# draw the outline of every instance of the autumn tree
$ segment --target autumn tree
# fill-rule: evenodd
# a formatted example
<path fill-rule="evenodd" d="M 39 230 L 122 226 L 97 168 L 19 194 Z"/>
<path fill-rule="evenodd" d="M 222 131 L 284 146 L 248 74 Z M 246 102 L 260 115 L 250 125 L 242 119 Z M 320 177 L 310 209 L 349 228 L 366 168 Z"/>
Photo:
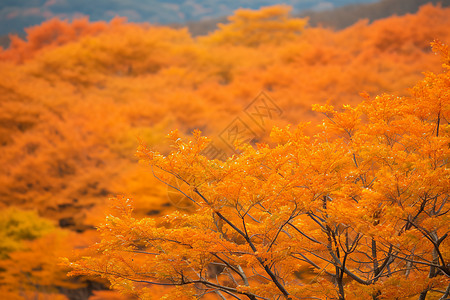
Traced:
<path fill-rule="evenodd" d="M 103 206 L 108 195 L 128 193 L 134 197 L 134 217 L 149 215 L 158 216 L 174 209 L 167 197 L 167 187 L 160 185 L 150 172 L 136 163 L 133 154 L 137 146 L 136 136 L 140 136 L 147 144 L 158 145 L 159 152 L 167 155 L 168 147 L 161 147 L 165 132 L 178 127 L 182 136 L 197 127 L 214 140 L 213 132 L 221 132 L 253 99 L 260 90 L 267 90 L 283 111 L 282 120 L 277 120 L 279 127 L 301 121 L 319 121 L 321 117 L 310 110 L 312 102 L 324 104 L 330 98 L 330 104 L 340 108 L 345 103 L 356 106 L 361 100 L 357 92 L 366 91 L 372 95 L 395 92 L 399 96 L 407 95 L 406 89 L 422 78 L 422 70 L 438 71 L 439 59 L 427 46 L 434 37 L 450 41 L 450 9 L 427 4 L 417 14 L 390 18 L 371 23 L 362 21 L 341 31 L 305 26 L 305 20 L 291 18 L 287 7 L 277 6 L 260 11 L 240 10 L 232 18 L 231 22 L 209 36 L 194 38 L 184 29 L 177 30 L 161 26 L 128 23 L 117 18 L 110 22 L 88 22 L 87 18 L 70 22 L 53 20 L 27 30 L 25 39 L 14 38 L 10 48 L 0 51 L 0 209 L 13 206 L 23 209 L 34 209 L 42 217 L 52 219 L 54 224 L 80 233 L 76 239 L 82 240 L 103 218 Z M 36 292 L 55 292 L 40 280 L 45 277 L 64 281 L 59 270 L 28 256 L 47 258 L 34 248 L 42 244 L 40 238 L 28 243 L 14 243 L 11 239 L 10 225 L 0 227 L 2 241 L 11 261 L 2 262 L 6 277 L 5 285 L 13 293 L 30 289 L 32 295 Z M 427 87 L 430 81 L 415 89 L 415 95 L 427 100 L 434 92 Z M 312 280 L 317 274 L 304 267 L 294 275 Z M 31 267 L 31 281 L 15 286 L 8 283 L 23 281 Z M 305 127 L 305 134 L 322 130 L 314 126 Z M 424 113 L 430 108 L 424 103 L 414 106 Z M 440 123 L 439 135 L 443 133 L 442 118 L 438 118 Z M 260 135 L 261 141 L 269 141 L 268 135 Z M 251 273 L 251 267 L 242 265 L 243 270 Z M 334 118 L 333 110 L 322 111 Z M 37 282 L 42 291 L 33 290 Z"/>
<path fill-rule="evenodd" d="M 56 257 L 70 254 L 70 249 L 75 246 L 78 239 L 73 232 L 69 239 L 68 232 L 58 228 L 49 220 L 39 217 L 35 211 L 24 211 L 14 208 L 7 208 L 0 213 L 0 293 L 4 299 L 68 299 L 59 292 L 64 289 L 68 291 L 84 287 L 82 283 L 66 277 L 67 269 L 58 265 Z"/>
<path fill-rule="evenodd" d="M 93 246 L 98 256 L 85 258 L 68 264 L 75 270 L 71 274 L 99 275 L 108 279 L 114 288 L 146 298 L 151 298 L 150 285 L 174 286 L 164 299 L 190 299 L 214 293 L 219 299 L 368 299 L 406 299 L 430 297 L 444 299 L 450 294 L 449 190 L 450 184 L 449 157 L 450 84 L 448 47 L 437 41 L 432 47 L 443 56 L 444 72 L 439 74 L 427 73 L 425 79 L 413 87 L 411 96 L 403 97 L 385 94 L 372 98 L 367 95 L 362 103 L 355 107 L 345 105 L 340 113 L 330 105 L 313 107 L 326 115 L 319 134 L 311 137 L 303 133 L 305 123 L 292 130 L 288 128 L 273 128 L 271 135 L 274 144 L 260 144 L 255 148 L 250 145 L 236 143 L 238 153 L 224 161 L 210 160 L 201 154 L 210 141 L 197 130 L 190 139 L 183 138 L 175 131 L 170 134 L 174 149 L 167 157 L 141 144 L 137 153 L 149 166 L 153 175 L 166 185 L 174 177 L 187 183 L 180 191 L 198 207 L 193 213 L 174 212 L 161 219 L 134 218 L 131 199 L 117 197 L 111 212 L 99 229 L 103 241 Z"/>
<path fill-rule="evenodd" d="M 237 10 L 234 15 L 229 17 L 229 24 L 219 24 L 219 29 L 204 40 L 211 42 L 211 43 L 226 44 L 238 46 L 257 46 L 266 43 L 278 43 L 297 37 L 303 30 L 307 22 L 306 19 L 291 18 L 289 14 L 291 7 L 282 5 L 277 5 L 263 8 L 259 10 L 241 9 Z"/>
<path fill-rule="evenodd" d="M 7 258 L 9 253 L 23 248 L 23 242 L 33 240 L 42 236 L 52 231 L 54 228 L 53 224 L 48 220 L 38 217 L 36 213 L 32 211 L 21 211 L 11 207 L 0 212 L 0 259 L 4 259 Z"/>
<path fill-rule="evenodd" d="M 281 38 L 266 43 L 265 29 L 258 34 L 259 43 L 257 47 L 240 43 L 212 43 L 201 38 L 193 40 L 187 31 L 140 24 L 132 24 L 116 19 L 110 23 L 79 21 L 70 22 L 54 20 L 28 30 L 26 39 L 0 52 L 0 164 L 5 172 L 0 172 L 0 205 L 5 207 L 12 204 L 27 209 L 36 207 L 41 215 L 52 218 L 73 229 L 83 230 L 86 211 L 103 202 L 107 195 L 126 192 L 143 194 L 147 183 L 131 162 L 136 143 L 136 135 L 141 135 L 148 143 L 161 143 L 162 133 L 177 127 L 183 134 L 199 127 L 211 137 L 213 132 L 221 132 L 230 121 L 247 106 L 261 89 L 268 90 L 282 110 L 285 123 L 320 120 L 310 109 L 312 103 L 324 103 L 329 98 L 334 106 L 359 103 L 358 91 L 366 91 L 372 94 L 397 92 L 401 95 L 420 78 L 422 70 L 435 70 L 438 58 L 423 45 L 433 37 L 450 39 L 450 10 L 428 5 L 414 15 L 377 21 L 372 24 L 362 22 L 339 32 L 321 28 L 306 28 L 292 33 L 286 7 L 265 8 L 263 12 L 245 11 L 246 23 L 233 28 L 234 34 L 246 36 L 247 28 L 270 27 Z M 146 210 L 161 210 L 166 201 L 163 193 L 154 193 L 152 208 L 147 205 Z M 241 18 L 241 11 L 232 18 Z M 316 130 L 311 126 L 308 131 Z"/>
<path fill-rule="evenodd" d="M 75 20 L 70 24 L 67 20 L 63 21 L 55 18 L 45 22 L 40 25 L 24 29 L 27 35 L 27 39 L 23 40 L 16 35 L 10 35 L 11 44 L 8 49 L 4 51 L 0 51 L 0 61 L 3 60 L 13 61 L 17 63 L 23 63 L 25 60 L 33 58 L 36 54 L 42 50 L 56 47 L 79 39 L 84 36 L 95 35 L 108 29 L 108 26 L 106 22 L 98 22 L 90 23 L 87 17 Z M 113 24 L 120 23 L 120 19 L 116 18 L 110 23 Z"/>

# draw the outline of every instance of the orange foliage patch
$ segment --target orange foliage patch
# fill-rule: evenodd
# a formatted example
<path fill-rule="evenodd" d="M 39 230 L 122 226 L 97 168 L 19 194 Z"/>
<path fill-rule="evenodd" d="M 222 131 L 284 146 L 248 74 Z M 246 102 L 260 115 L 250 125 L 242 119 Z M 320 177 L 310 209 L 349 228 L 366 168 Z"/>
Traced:
<path fill-rule="evenodd" d="M 436 72 L 439 68 L 439 57 L 432 52 L 429 43 L 437 38 L 445 42 L 450 41 L 450 10 L 426 4 L 417 14 L 380 20 L 371 24 L 364 20 L 342 31 L 308 27 L 305 20 L 288 18 L 288 7 L 277 6 L 258 12 L 240 10 L 230 19 L 231 23 L 206 37 L 193 38 L 186 29 L 178 30 L 144 24 L 130 24 L 119 18 L 109 22 L 93 22 L 83 19 L 72 22 L 53 20 L 28 30 L 26 41 L 13 36 L 11 47 L 0 51 L 0 197 L 0 207 L 15 206 L 26 209 L 34 208 L 43 216 L 54 220 L 62 227 L 82 232 L 93 227 L 102 216 L 106 197 L 120 193 L 132 195 L 137 199 L 136 212 L 140 215 L 161 215 L 174 209 L 173 200 L 167 197 L 167 189 L 137 165 L 134 155 L 138 137 L 164 153 L 169 153 L 169 146 L 162 144 L 169 129 L 179 128 L 182 136 L 198 127 L 225 148 L 220 138 L 222 132 L 238 117 L 248 125 L 260 142 L 266 142 L 270 126 L 309 121 L 317 124 L 322 117 L 311 110 L 312 104 L 355 105 L 361 102 L 360 91 L 371 95 L 396 92 L 400 96 L 408 95 L 408 88 L 423 77 L 422 70 Z M 279 108 L 282 113 L 261 127 L 248 118 L 243 110 L 264 90 Z M 438 97 L 427 90 L 426 83 L 415 88 L 416 95 Z M 422 102 L 420 109 L 424 114 L 437 109 Z M 448 50 L 439 44 L 433 46 L 446 54 L 443 62 L 448 64 Z M 353 123 L 347 118 L 343 126 L 352 127 Z M 307 129 L 307 133 L 316 133 L 318 129 Z M 270 38 L 263 32 L 272 32 Z"/>
<path fill-rule="evenodd" d="M 66 262 L 73 270 L 71 275 L 96 275 L 108 279 L 117 290 L 142 298 L 152 298 L 152 287 L 173 286 L 162 299 L 198 299 L 209 293 L 219 299 L 323 299 L 377 299 L 446 298 L 450 292 L 450 240 L 449 236 L 450 152 L 450 67 L 444 63 L 444 72 L 436 74 L 431 72 L 411 89 L 411 97 L 385 94 L 367 99 L 355 107 L 345 104 L 339 113 L 330 105 L 314 105 L 313 109 L 326 115 L 319 133 L 313 136 L 304 135 L 305 123 L 295 129 L 274 127 L 271 134 L 272 143 L 261 143 L 254 147 L 247 143 L 235 143 L 239 153 L 223 161 L 206 157 L 203 152 L 212 142 L 198 130 L 193 131 L 190 139 L 183 139 L 177 130 L 170 133 L 173 149 L 167 156 L 142 145 L 138 149 L 139 157 L 147 164 L 156 178 L 171 187 L 174 178 L 185 184 L 174 187 L 196 207 L 189 213 L 175 211 L 160 219 L 134 217 L 132 200 L 122 196 L 117 197 L 99 228 L 103 240 L 90 248 L 99 255 Z M 442 52 L 444 62 L 448 58 L 447 47 L 436 41 L 432 46 Z"/>

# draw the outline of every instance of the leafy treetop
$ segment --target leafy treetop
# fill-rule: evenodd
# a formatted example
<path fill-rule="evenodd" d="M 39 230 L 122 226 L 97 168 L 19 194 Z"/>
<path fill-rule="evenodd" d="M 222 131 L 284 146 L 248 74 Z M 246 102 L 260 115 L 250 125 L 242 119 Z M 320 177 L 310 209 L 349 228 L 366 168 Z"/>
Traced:
<path fill-rule="evenodd" d="M 193 299 L 206 295 L 214 295 L 219 299 L 321 299 L 325 296 L 334 299 L 395 299 L 435 297 L 448 298 L 450 291 L 449 193 L 450 181 L 450 101 L 449 52 L 447 46 L 436 40 L 432 46 L 443 58 L 444 73 L 426 73 L 425 78 L 411 89 L 411 96 L 406 97 L 384 94 L 373 98 L 367 95 L 362 103 L 355 107 L 346 105 L 338 112 L 331 105 L 313 106 L 326 116 L 319 133 L 314 136 L 304 135 L 305 123 L 292 130 L 288 127 L 272 129 L 272 144 L 260 144 L 255 148 L 245 144 L 236 144 L 239 153 L 224 161 L 210 160 L 201 154 L 210 141 L 195 130 L 191 139 L 183 139 L 176 130 L 169 135 L 175 149 L 165 156 L 141 144 L 138 153 L 159 180 L 168 184 L 173 177 L 186 183 L 180 191 L 198 207 L 191 213 L 174 212 L 160 219 L 133 217 L 131 200 L 119 196 L 104 223 L 99 228 L 103 240 L 92 247 L 98 255 L 67 263 L 74 269 L 72 275 L 82 274 L 99 275 L 108 279 L 114 288 L 151 300 L 151 285 L 174 286 L 163 299 Z"/>

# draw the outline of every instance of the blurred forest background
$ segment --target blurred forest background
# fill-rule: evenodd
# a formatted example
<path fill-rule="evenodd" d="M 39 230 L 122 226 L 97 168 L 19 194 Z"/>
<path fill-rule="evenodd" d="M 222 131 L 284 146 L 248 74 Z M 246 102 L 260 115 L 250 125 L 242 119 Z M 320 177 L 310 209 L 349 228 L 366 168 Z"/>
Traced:
<path fill-rule="evenodd" d="M 58 265 L 58 257 L 71 255 L 72 249 L 81 249 L 97 240 L 95 225 L 102 221 L 108 197 L 123 194 L 135 198 L 136 214 L 158 217 L 176 208 L 165 187 L 157 182 L 146 168 L 139 165 L 134 155 L 139 139 L 165 152 L 165 134 L 176 127 L 185 135 L 198 128 L 214 139 L 264 90 L 283 113 L 273 122 L 280 126 L 307 121 L 317 124 L 322 117 L 311 112 L 311 105 L 329 102 L 336 106 L 360 103 L 362 91 L 372 96 L 383 93 L 408 94 L 408 89 L 423 77 L 422 71 L 440 71 L 439 58 L 431 52 L 430 42 L 437 38 L 446 43 L 450 43 L 450 9 L 447 2 L 386 0 L 342 7 L 347 1 L 323 1 L 322 10 L 299 11 L 303 4 L 317 1 L 286 1 L 292 7 L 280 5 L 254 10 L 239 10 L 225 20 L 218 18 L 234 9 L 222 1 L 186 1 L 156 2 L 143 8 L 144 1 L 137 1 L 130 8 L 120 1 L 99 1 L 94 12 L 87 1 L 44 1 L 34 0 L 23 7 L 14 1 L 2 1 L 0 8 L 0 28 L 19 35 L 5 35 L 0 57 L 0 294 L 9 299 L 123 299 L 107 289 L 108 285 L 100 280 L 65 277 L 66 271 Z M 255 129 L 262 141 L 271 125 Z M 270 3 L 266 1 L 252 1 L 245 7 L 256 8 Z M 49 20 L 21 31 L 22 27 Z M 134 22 L 149 21 L 166 25 Z M 48 7 L 38 11 L 36 7 Z"/>
<path fill-rule="evenodd" d="M 185 23 L 189 21 L 211 20 L 212 24 L 217 23 L 214 18 L 221 18 L 226 20 L 226 16 L 233 14 L 233 11 L 239 8 L 255 9 L 279 3 L 272 0 L 238 0 L 234 1 L 216 0 L 211 1 L 175 0 L 166 1 L 142 0 L 123 1 L 119 0 L 97 0 L 93 6 L 91 1 L 81 0 L 77 1 L 61 0 L 30 0 L 26 1 L 6 0 L 0 3 L 0 35 L 14 32 L 21 33 L 23 28 L 41 23 L 46 20 L 56 17 L 70 20 L 76 18 L 87 16 L 93 21 L 104 20 L 108 21 L 117 16 L 125 17 L 131 22 L 148 22 L 154 24 Z M 295 12 L 311 9 L 318 10 L 331 9 L 345 5 L 357 3 L 364 3 L 377 2 L 375 0 L 287 0 L 282 2 L 292 7 Z"/>
<path fill-rule="evenodd" d="M 145 22 L 176 27 L 187 27 L 192 36 L 205 35 L 217 29 L 217 24 L 228 22 L 227 16 L 232 15 L 234 10 L 240 8 L 255 9 L 280 3 L 272 0 L 252 0 L 226 1 L 222 0 L 202 1 L 185 0 L 181 1 L 160 1 L 136 0 L 130 1 L 112 0 L 97 0 L 94 7 L 90 1 L 82 0 L 77 1 L 61 0 L 35 0 L 27 1 L 5 0 L 0 3 L 0 46 L 7 47 L 10 41 L 8 35 L 13 33 L 25 38 L 25 28 L 36 25 L 53 18 L 65 19 L 69 21 L 85 17 L 92 21 L 109 21 L 117 16 L 124 17 L 130 22 Z M 310 26 L 320 26 L 342 29 L 351 25 L 361 19 L 372 21 L 394 15 L 403 15 L 407 13 L 416 13 L 419 7 L 427 3 L 440 4 L 445 7 L 449 5 L 448 1 L 435 0 L 297 0 L 286 0 L 281 3 L 292 7 L 292 17 L 308 17 Z"/>

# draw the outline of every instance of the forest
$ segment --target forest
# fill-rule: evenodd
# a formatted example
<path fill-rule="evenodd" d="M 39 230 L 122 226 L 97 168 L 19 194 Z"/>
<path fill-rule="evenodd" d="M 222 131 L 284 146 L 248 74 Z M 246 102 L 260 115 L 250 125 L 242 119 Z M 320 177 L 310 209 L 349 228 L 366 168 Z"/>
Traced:
<path fill-rule="evenodd" d="M 117 0 L 96 0 L 96 5 L 92 5 L 91 1 L 85 0 L 72 1 L 68 0 L 29 0 L 25 1 L 9 0 L 2 0 L 0 4 L 0 36 L 11 32 L 20 33 L 24 27 L 32 26 L 51 18 L 73 19 L 82 16 L 89 17 L 92 21 L 109 20 L 116 16 L 127 17 L 130 22 L 149 22 L 155 24 L 183 23 L 228 16 L 232 14 L 237 8 L 255 9 L 276 4 L 278 1 L 268 0 L 236 0 L 232 1 L 216 0 L 168 0 L 164 1 L 148 0 L 131 0 L 127 1 Z M 375 2 L 375 0 L 286 0 L 282 3 L 292 6 L 295 12 L 307 9 L 319 10 L 324 9 L 331 9 L 350 4 L 366 3 Z"/>
<path fill-rule="evenodd" d="M 117 17 L 108 22 L 80 18 L 71 22 L 54 19 L 26 29 L 26 38 L 11 36 L 10 47 L 0 50 L 0 279 L 0 294 L 5 299 L 278 299 L 448 299 L 450 292 L 450 241 L 449 235 L 450 139 L 450 8 L 430 4 L 422 6 L 417 13 L 390 17 L 372 22 L 364 19 L 342 30 L 309 25 L 308 19 L 292 17 L 290 6 L 278 5 L 257 10 L 239 9 L 211 34 L 193 37 L 186 28 L 138 24 Z"/>

